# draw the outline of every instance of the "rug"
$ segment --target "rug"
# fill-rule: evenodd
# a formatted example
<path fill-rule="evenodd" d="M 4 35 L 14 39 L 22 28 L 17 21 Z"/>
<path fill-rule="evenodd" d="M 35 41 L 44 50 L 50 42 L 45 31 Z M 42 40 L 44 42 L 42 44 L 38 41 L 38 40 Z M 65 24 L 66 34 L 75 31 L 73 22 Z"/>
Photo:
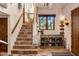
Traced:
<path fill-rule="evenodd" d="M 74 56 L 69 52 L 52 52 L 52 56 Z"/>

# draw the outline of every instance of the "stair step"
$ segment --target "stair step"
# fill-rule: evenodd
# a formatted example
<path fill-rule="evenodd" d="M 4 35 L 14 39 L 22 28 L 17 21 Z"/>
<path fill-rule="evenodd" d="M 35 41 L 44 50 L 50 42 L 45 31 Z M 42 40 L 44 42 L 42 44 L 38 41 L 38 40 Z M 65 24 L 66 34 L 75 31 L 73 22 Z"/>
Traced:
<path fill-rule="evenodd" d="M 12 49 L 33 49 L 37 48 L 37 46 L 27 45 L 23 46 L 25 45 L 16 45 L 12 47 L 14 48 Z"/>
<path fill-rule="evenodd" d="M 32 37 L 32 34 L 19 34 L 18 37 Z"/>
<path fill-rule="evenodd" d="M 25 32 L 29 31 L 32 31 L 32 29 L 22 29 L 19 31 L 27 31 Z"/>
<path fill-rule="evenodd" d="M 32 24 L 30 23 L 25 24 L 27 23 L 24 24 L 22 25 L 29 26 L 27 25 L 32 26 Z"/>
<path fill-rule="evenodd" d="M 23 26 L 22 25 L 21 29 L 32 29 L 32 27 L 26 26 L 27 27 Z"/>
<path fill-rule="evenodd" d="M 26 26 L 31 27 L 32 27 L 32 24 L 28 23 L 30 24 L 24 24 L 21 26 L 28 27 Z"/>
<path fill-rule="evenodd" d="M 32 41 L 16 41 L 15 44 L 18 45 L 23 45 L 32 44 Z"/>
<path fill-rule="evenodd" d="M 12 56 L 37 56 L 37 54 L 12 54 Z"/>
<path fill-rule="evenodd" d="M 17 41 L 33 41 L 31 39 L 23 38 L 17 38 L 16 42 Z"/>
<path fill-rule="evenodd" d="M 18 37 L 27 37 L 27 34 L 19 34 Z"/>
<path fill-rule="evenodd" d="M 32 34 L 32 31 L 20 31 L 19 34 Z"/>
<path fill-rule="evenodd" d="M 13 50 L 16 51 L 38 51 L 40 49 L 13 49 L 12 52 Z"/>
<path fill-rule="evenodd" d="M 13 54 L 20 54 L 18 55 L 23 54 L 21 55 L 26 54 L 38 54 L 38 49 L 25 49 L 27 50 L 23 49 L 25 50 L 18 49 L 14 49 L 10 52 Z"/>
<path fill-rule="evenodd" d="M 18 39 L 32 39 L 32 37 L 18 37 Z"/>

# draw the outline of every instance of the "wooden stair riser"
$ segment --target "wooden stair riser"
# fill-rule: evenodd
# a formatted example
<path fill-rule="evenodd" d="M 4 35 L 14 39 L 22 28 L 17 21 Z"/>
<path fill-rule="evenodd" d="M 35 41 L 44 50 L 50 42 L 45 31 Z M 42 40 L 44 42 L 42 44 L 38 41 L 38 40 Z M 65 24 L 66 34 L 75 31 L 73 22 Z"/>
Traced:
<path fill-rule="evenodd" d="M 17 39 L 32 39 L 32 37 L 17 37 Z"/>
<path fill-rule="evenodd" d="M 20 28 L 23 29 L 32 29 L 32 27 L 27 27 L 29 26 L 25 27 L 24 26 Z"/>
<path fill-rule="evenodd" d="M 37 54 L 37 51 L 11 51 L 12 54 L 23 54 L 21 55 L 26 54 Z"/>
<path fill-rule="evenodd" d="M 19 34 L 18 37 L 32 37 L 32 35 L 30 34 Z"/>
<path fill-rule="evenodd" d="M 26 39 L 22 38 L 24 39 L 20 38 L 17 38 L 16 42 L 17 41 L 33 41 L 30 39 L 28 39 L 24 38 Z"/>
<path fill-rule="evenodd" d="M 28 26 L 28 25 L 32 26 L 32 24 L 30 23 L 26 23 L 28 24 L 23 24 L 24 26 Z"/>
<path fill-rule="evenodd" d="M 18 37 L 27 37 L 27 34 L 19 34 Z"/>
<path fill-rule="evenodd" d="M 22 26 L 22 28 L 28 28 L 26 29 L 31 28 L 32 28 L 32 26 L 28 26 L 30 25 L 26 26 Z"/>
<path fill-rule="evenodd" d="M 38 47 L 35 46 L 13 46 L 13 49 L 34 49 Z"/>
<path fill-rule="evenodd" d="M 15 45 L 23 45 L 32 44 L 32 42 L 30 41 L 26 42 L 15 42 Z"/>
<path fill-rule="evenodd" d="M 24 31 L 25 32 L 29 31 L 29 32 L 33 30 L 31 29 L 22 29 L 19 31 Z"/>
<path fill-rule="evenodd" d="M 32 31 L 20 31 L 19 34 L 32 34 Z"/>

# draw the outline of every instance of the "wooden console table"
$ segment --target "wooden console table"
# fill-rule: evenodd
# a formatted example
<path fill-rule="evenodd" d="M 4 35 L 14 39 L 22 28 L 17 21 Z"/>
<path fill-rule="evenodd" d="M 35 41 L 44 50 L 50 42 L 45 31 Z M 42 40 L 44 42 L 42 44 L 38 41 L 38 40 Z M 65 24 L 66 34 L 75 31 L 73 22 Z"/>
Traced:
<path fill-rule="evenodd" d="M 41 35 L 41 45 L 39 45 L 43 48 L 54 47 L 64 47 L 64 36 L 62 35 Z"/>

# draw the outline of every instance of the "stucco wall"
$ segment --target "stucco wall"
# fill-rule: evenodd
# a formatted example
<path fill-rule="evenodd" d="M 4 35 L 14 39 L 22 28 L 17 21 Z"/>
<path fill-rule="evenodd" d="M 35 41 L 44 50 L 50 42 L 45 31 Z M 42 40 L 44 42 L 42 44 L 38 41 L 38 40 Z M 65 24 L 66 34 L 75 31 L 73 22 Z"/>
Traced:
<path fill-rule="evenodd" d="M 64 8 L 63 9 L 63 13 L 65 16 L 69 21 L 69 25 L 67 26 L 65 26 L 65 34 L 66 44 L 66 48 L 70 50 L 71 52 L 71 11 L 76 8 L 79 7 L 79 4 L 75 3 L 71 3 L 69 4 Z"/>

